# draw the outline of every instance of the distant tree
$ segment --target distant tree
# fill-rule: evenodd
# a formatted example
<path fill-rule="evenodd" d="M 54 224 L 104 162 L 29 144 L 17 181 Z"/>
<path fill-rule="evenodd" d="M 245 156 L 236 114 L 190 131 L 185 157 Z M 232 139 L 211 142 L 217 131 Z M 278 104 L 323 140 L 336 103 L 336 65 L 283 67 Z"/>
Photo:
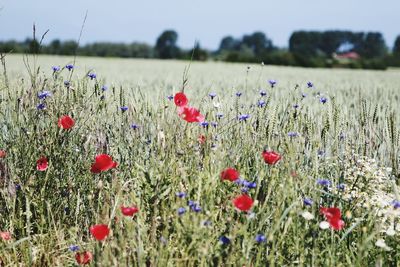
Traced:
<path fill-rule="evenodd" d="M 78 47 L 78 43 L 76 41 L 70 40 L 69 41 L 65 41 L 60 44 L 60 48 L 59 50 L 61 55 L 74 55 L 77 50 Z"/>
<path fill-rule="evenodd" d="M 53 40 L 48 46 L 46 50 L 47 51 L 49 52 L 47 53 L 54 54 L 60 54 L 61 42 L 60 40 L 56 39 L 57 40 Z"/>
<path fill-rule="evenodd" d="M 384 57 L 387 51 L 387 48 L 383 37 L 381 33 L 377 32 L 369 32 L 365 34 L 364 34 L 362 42 L 360 46 L 359 53 L 362 57 L 369 59 L 376 58 L 380 58 Z"/>
<path fill-rule="evenodd" d="M 199 43 L 197 42 L 195 45 L 194 49 L 190 50 L 187 54 L 187 58 L 189 59 L 192 58 L 193 60 L 202 61 L 206 61 L 208 58 L 208 54 L 207 50 L 201 48 Z M 193 59 L 192 57 L 193 55 Z"/>
<path fill-rule="evenodd" d="M 23 42 L 23 46 L 27 48 L 27 49 L 28 50 L 23 52 L 38 54 L 39 52 L 39 46 L 40 48 L 39 42 L 35 39 L 28 38 Z"/>
<path fill-rule="evenodd" d="M 318 46 L 321 51 L 324 52 L 325 56 L 329 57 L 338 50 L 341 46 L 347 42 L 346 39 L 346 33 L 341 31 L 325 31 L 324 33 L 323 31 L 321 38 L 320 37 L 320 42 Z"/>
<path fill-rule="evenodd" d="M 178 34 L 175 31 L 171 30 L 165 30 L 157 39 L 155 49 L 157 53 L 159 58 L 165 59 L 178 58 L 180 53 L 180 50 L 177 45 Z"/>
<path fill-rule="evenodd" d="M 393 49 L 393 53 L 395 56 L 399 56 L 400 58 L 400 35 L 398 36 L 397 37 L 394 43 Z"/>
<path fill-rule="evenodd" d="M 273 49 L 273 45 L 271 40 L 267 38 L 265 34 L 261 32 L 254 32 L 253 34 L 249 35 L 244 35 L 242 40 L 242 44 L 244 44 L 252 50 L 255 56 L 259 56 L 263 53 L 265 52 L 272 51 Z"/>
<path fill-rule="evenodd" d="M 304 31 L 297 31 L 292 33 L 289 40 L 289 49 L 292 53 L 297 55 L 299 57 L 305 57 L 316 56 L 318 52 L 322 37 L 322 33 L 321 32 L 311 31 L 310 32 Z"/>
<path fill-rule="evenodd" d="M 231 36 L 226 36 L 221 40 L 219 48 L 219 51 L 231 51 L 238 50 L 240 47 L 240 41 L 236 39 Z"/>

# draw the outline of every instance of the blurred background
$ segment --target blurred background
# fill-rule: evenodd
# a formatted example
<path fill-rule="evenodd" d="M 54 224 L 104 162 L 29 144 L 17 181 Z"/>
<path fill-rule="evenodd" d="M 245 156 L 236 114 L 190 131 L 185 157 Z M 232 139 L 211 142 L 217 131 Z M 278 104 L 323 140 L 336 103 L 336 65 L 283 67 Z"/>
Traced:
<path fill-rule="evenodd" d="M 186 59 L 258 63 L 311 67 L 331 67 L 383 69 L 400 65 L 400 20 L 398 13 L 400 2 L 395 0 L 371 1 L 352 0 L 320 1 L 316 0 L 298 1 L 266 1 L 256 0 L 237 3 L 225 0 L 219 1 L 133 1 L 123 0 L 115 1 L 73 0 L 62 2 L 47 0 L 34 1 L 24 0 L 1 0 L 0 5 L 0 53 L 31 53 L 109 57 L 136 58 Z M 33 36 L 33 25 L 35 25 L 35 36 Z"/>

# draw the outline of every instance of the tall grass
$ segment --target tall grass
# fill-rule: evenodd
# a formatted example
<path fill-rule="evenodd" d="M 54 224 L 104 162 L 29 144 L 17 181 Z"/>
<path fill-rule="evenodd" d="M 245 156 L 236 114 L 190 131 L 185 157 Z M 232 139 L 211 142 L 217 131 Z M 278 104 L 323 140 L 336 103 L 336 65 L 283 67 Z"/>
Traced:
<path fill-rule="evenodd" d="M 394 218 L 395 235 L 388 235 L 373 203 L 362 205 L 380 173 L 359 167 L 360 160 L 375 160 L 377 167 L 394 186 L 384 186 L 382 193 L 393 194 L 399 175 L 399 76 L 397 72 L 369 72 L 334 70 L 309 70 L 260 66 L 248 66 L 237 64 L 193 63 L 185 90 L 191 104 L 198 107 L 209 122 L 217 122 L 219 126 L 203 128 L 196 123 L 190 125 L 178 117 L 175 105 L 166 97 L 180 90 L 184 65 L 180 62 L 92 59 L 78 58 L 73 77 L 66 68 L 51 74 L 51 65 L 64 65 L 72 61 L 63 57 L 40 57 L 30 79 L 26 79 L 17 56 L 7 56 L 8 64 L 0 81 L 0 146 L 7 154 L 0 162 L 0 231 L 9 231 L 13 238 L 8 241 L 0 241 L 0 263 L 6 266 L 67 266 L 75 264 L 74 253 L 67 248 L 74 244 L 94 254 L 93 266 L 282 266 L 300 265 L 315 266 L 397 266 L 400 261 L 398 215 Z M 228 167 L 235 167 L 244 179 L 258 183 L 248 194 L 256 201 L 251 213 L 238 212 L 230 201 L 242 191 L 237 184 L 221 181 L 219 172 Z M 319 223 L 325 219 L 319 214 L 319 206 L 335 206 L 341 208 L 346 226 L 340 231 L 319 228 Z M 89 171 L 96 154 L 108 153 L 120 164 L 115 170 L 95 175 Z M 96 241 L 90 236 L 89 227 L 98 223 L 109 224 L 113 234 L 103 242 Z M 269 147 L 284 156 L 278 165 L 270 166 L 262 161 L 261 152 Z M 67 132 L 57 127 L 57 118 L 67 114 L 74 118 L 76 125 Z M 122 216 L 119 206 L 136 204 L 140 210 L 132 219 Z M 43 155 L 49 158 L 49 168 L 44 172 L 36 171 L 36 161 Z M 197 201 L 202 208 L 200 212 L 189 211 L 187 200 Z M 316 184 L 320 178 L 329 179 L 333 185 L 330 189 Z M 49 90 L 53 95 L 41 101 L 36 95 L 43 90 Z M 345 196 L 356 186 L 361 188 L 351 200 Z M 278 79 L 278 85 L 271 89 L 266 81 L 270 78 Z M 259 244 L 255 239 L 257 234 L 265 234 L 267 241 Z M 90 80 L 86 74 L 92 71 L 97 70 L 98 79 Z M 236 119 L 239 114 L 251 114 L 247 122 Z M 383 248 L 375 245 L 377 239 L 384 239 L 388 246 Z M 305 197 L 315 201 L 310 208 L 302 204 Z M 315 216 L 308 221 L 301 215 L 306 210 Z M 221 235 L 231 239 L 231 244 L 220 244 Z M 187 212 L 179 216 L 177 212 L 178 207 L 186 207 Z M 207 137 L 204 145 L 198 142 L 199 134 Z M 177 198 L 176 192 L 186 192 L 186 199 Z M 260 87 L 267 91 L 267 97 L 259 96 Z M 45 103 L 47 109 L 37 110 L 38 103 Z M 316 85 L 308 89 L 306 83 L 310 79 Z M 217 97 L 212 100 L 207 94 L 216 91 Z M 343 192 L 335 187 L 340 184 L 346 184 Z M 297 137 L 289 137 L 288 132 L 299 132 Z M 320 97 L 327 97 L 327 104 L 320 103 Z M 262 107 L 257 106 L 259 99 L 267 103 Z M 122 112 L 120 106 L 128 106 L 128 111 Z M 64 80 L 69 80 L 71 86 L 65 87 Z M 217 113 L 223 113 L 224 117 L 217 120 Z M 101 90 L 104 84 L 108 85 L 107 91 Z M 239 98 L 234 94 L 239 91 L 243 93 Z M 358 168 L 356 175 L 349 171 Z M 394 213 L 398 210 L 387 204 Z M 132 123 L 140 126 L 133 130 Z"/>

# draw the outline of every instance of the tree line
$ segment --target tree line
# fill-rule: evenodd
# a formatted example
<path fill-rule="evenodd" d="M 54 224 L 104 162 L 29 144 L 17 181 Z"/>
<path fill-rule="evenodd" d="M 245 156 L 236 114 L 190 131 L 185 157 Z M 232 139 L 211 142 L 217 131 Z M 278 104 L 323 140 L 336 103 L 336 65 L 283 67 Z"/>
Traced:
<path fill-rule="evenodd" d="M 310 67 L 341 67 L 375 69 L 385 69 L 390 66 L 400 67 L 400 36 L 397 37 L 392 50 L 388 49 L 382 34 L 378 32 L 325 31 L 294 31 L 289 39 L 288 48 L 281 48 L 274 45 L 271 39 L 262 32 L 257 31 L 251 34 L 246 34 L 239 38 L 228 36 L 222 38 L 218 49 L 214 51 L 204 50 L 198 42 L 193 49 L 182 49 L 177 45 L 178 33 L 173 30 L 166 30 L 159 35 L 154 46 L 144 43 L 133 42 L 129 44 L 125 43 L 98 42 L 79 46 L 76 41 L 66 41 L 54 40 L 47 44 L 40 44 L 37 40 L 28 38 L 24 41 L 0 41 L 0 53 L 30 53 L 60 55 L 73 55 L 107 57 L 138 58 L 180 59 L 207 60 L 214 60 L 232 62 L 263 63 L 265 64 Z M 352 53 L 353 58 L 345 58 L 348 53 Z"/>

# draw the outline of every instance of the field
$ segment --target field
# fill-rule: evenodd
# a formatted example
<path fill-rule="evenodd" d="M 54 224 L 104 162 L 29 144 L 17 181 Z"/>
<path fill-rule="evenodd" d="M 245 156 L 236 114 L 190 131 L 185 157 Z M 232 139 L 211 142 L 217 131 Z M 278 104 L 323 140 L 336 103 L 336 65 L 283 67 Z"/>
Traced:
<path fill-rule="evenodd" d="M 400 70 L 376 71 L 311 69 L 211 62 L 206 63 L 174 61 L 82 58 L 63 57 L 8 55 L 2 68 L 0 82 L 0 266 L 73 266 L 86 260 L 94 266 L 400 266 L 400 237 L 399 155 Z M 205 119 L 198 115 L 189 123 L 188 109 L 176 106 L 173 96 L 184 89 L 190 106 L 198 109 Z M 104 225 L 109 230 L 102 239 L 93 226 Z M 61 66 L 60 70 L 53 71 L 51 66 Z M 72 71 L 63 67 L 73 63 Z M 233 167 L 240 175 L 233 171 L 222 172 Z M 127 211 L 120 206 L 133 208 Z"/>

